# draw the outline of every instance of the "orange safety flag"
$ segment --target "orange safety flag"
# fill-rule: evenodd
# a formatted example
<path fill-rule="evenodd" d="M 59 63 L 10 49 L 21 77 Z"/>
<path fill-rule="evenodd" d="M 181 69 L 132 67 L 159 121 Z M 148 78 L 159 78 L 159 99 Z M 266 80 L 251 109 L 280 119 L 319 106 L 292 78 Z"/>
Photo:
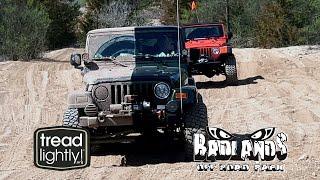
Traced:
<path fill-rule="evenodd" d="M 196 10 L 197 8 L 196 2 L 194 1 L 192 1 L 191 8 L 191 10 Z"/>

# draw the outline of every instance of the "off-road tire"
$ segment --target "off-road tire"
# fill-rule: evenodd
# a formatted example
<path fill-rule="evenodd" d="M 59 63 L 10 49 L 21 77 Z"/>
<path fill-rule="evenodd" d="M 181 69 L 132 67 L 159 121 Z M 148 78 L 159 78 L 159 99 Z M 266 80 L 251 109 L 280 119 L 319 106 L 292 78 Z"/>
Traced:
<path fill-rule="evenodd" d="M 74 108 L 72 108 L 68 109 L 64 114 L 63 121 L 63 126 L 70 127 L 74 127 L 78 128 L 80 127 L 79 122 L 79 113 L 78 109 Z"/>
<path fill-rule="evenodd" d="M 184 133 L 185 143 L 184 148 L 185 146 L 185 160 L 188 161 L 192 161 L 194 158 L 194 154 L 193 135 L 197 133 L 206 135 L 206 128 L 208 124 L 207 114 L 207 110 L 205 104 L 200 100 L 199 102 L 192 107 L 186 110 L 184 118 L 185 122 Z"/>
<path fill-rule="evenodd" d="M 236 64 L 236 60 L 234 56 L 235 55 L 229 55 L 226 60 L 225 63 L 225 67 L 226 83 L 229 85 L 238 85 L 237 69 Z"/>

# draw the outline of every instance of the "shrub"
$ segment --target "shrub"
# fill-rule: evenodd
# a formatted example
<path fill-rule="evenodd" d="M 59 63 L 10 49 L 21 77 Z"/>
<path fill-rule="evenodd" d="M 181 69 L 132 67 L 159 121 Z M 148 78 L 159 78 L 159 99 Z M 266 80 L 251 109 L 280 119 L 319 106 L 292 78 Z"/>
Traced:
<path fill-rule="evenodd" d="M 38 6 L 31 5 L 24 1 L 4 0 L 1 2 L 0 9 L 1 13 L 0 20 L 0 34 L 1 40 L 0 53 L 7 58 L 14 60 L 21 59 L 26 60 L 38 57 L 45 48 L 45 38 L 49 22 L 50 22 L 48 15 L 42 7 Z"/>
<path fill-rule="evenodd" d="M 106 27 L 119 27 L 128 26 L 130 25 L 128 19 L 129 15 L 132 13 L 134 6 L 129 3 L 125 1 L 119 0 L 121 1 L 113 1 L 109 4 L 110 3 L 105 3 L 102 7 L 100 12 L 98 16 L 98 21 L 101 28 Z"/>
<path fill-rule="evenodd" d="M 79 14 L 80 5 L 73 0 L 43 0 L 39 1 L 45 8 L 49 15 L 50 21 L 48 29 L 46 36 L 47 40 L 47 45 L 49 49 L 54 49 L 67 47 L 76 43 L 77 39 L 75 31 L 75 27 L 77 22 L 77 18 Z"/>

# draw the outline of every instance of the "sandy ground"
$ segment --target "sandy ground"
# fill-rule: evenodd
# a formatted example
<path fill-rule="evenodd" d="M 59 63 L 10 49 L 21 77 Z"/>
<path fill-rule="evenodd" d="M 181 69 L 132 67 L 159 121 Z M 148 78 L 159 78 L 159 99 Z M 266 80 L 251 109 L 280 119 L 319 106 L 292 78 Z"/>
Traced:
<path fill-rule="evenodd" d="M 46 59 L 28 62 L 0 62 L 0 179 L 12 178 L 21 179 L 77 179 L 81 178 L 100 179 L 153 179 L 164 178 L 168 179 L 183 178 L 193 179 L 226 178 L 244 178 L 291 179 L 320 178 L 320 142 L 318 138 L 320 133 L 320 47 L 312 47 L 302 46 L 276 49 L 234 49 L 235 54 L 238 60 L 238 70 L 240 85 L 232 87 L 224 86 L 223 77 L 206 78 L 201 76 L 196 77 L 198 87 L 208 109 L 209 125 L 222 128 L 232 133 L 251 133 L 259 129 L 272 126 L 276 128 L 276 132 L 285 132 L 288 136 L 288 158 L 281 162 L 275 160 L 270 163 L 285 165 L 285 172 L 255 172 L 251 170 L 247 172 L 221 172 L 216 169 L 211 172 L 197 172 L 195 163 L 180 162 L 177 153 L 169 149 L 173 147 L 162 148 L 160 152 L 150 148 L 146 145 L 135 150 L 125 147 L 117 152 L 102 154 L 92 157 L 91 166 L 85 169 L 65 171 L 58 171 L 38 169 L 33 164 L 33 132 L 38 128 L 42 127 L 60 125 L 63 113 L 66 107 L 66 100 L 68 92 L 78 89 L 82 86 L 80 72 L 70 66 L 68 60 L 71 52 L 80 50 L 72 49 L 65 49 L 52 52 L 46 55 Z M 127 157 L 127 167 L 121 167 L 120 163 L 124 153 Z"/>

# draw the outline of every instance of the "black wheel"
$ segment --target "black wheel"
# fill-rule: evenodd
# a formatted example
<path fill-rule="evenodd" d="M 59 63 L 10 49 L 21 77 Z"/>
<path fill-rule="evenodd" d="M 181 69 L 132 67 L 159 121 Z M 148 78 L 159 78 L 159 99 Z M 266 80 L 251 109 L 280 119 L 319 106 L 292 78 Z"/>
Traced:
<path fill-rule="evenodd" d="M 238 84 L 237 69 L 236 64 L 236 60 L 234 56 L 235 55 L 231 55 L 226 59 L 225 66 L 225 70 L 226 80 L 227 84 L 232 85 L 236 85 Z"/>
<path fill-rule="evenodd" d="M 78 127 L 76 128 L 80 127 L 79 122 L 79 114 L 78 109 L 74 108 L 71 108 L 67 110 L 64 115 L 63 120 L 63 126 L 70 127 Z"/>
<path fill-rule="evenodd" d="M 206 135 L 206 128 L 208 124 L 207 114 L 207 110 L 205 104 L 200 100 L 200 101 L 192 107 L 187 109 L 185 112 L 184 118 L 185 122 L 184 134 L 185 142 L 185 160 L 188 161 L 192 161 L 194 157 L 193 135 L 197 133 Z"/>

